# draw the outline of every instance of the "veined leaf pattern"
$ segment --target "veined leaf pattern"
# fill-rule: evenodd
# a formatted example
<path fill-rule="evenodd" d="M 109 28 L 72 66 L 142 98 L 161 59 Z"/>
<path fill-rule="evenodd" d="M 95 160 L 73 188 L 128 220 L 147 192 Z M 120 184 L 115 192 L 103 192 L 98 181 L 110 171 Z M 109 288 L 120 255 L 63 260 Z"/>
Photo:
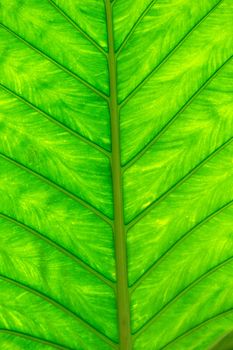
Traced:
<path fill-rule="evenodd" d="M 82 350 L 205 350 L 216 347 L 220 338 L 233 329 L 233 203 L 233 86 L 232 82 L 233 70 L 233 4 L 230 0 L 53 0 L 0 0 L 0 218 L 0 347 L 5 350 L 41 349 Z"/>

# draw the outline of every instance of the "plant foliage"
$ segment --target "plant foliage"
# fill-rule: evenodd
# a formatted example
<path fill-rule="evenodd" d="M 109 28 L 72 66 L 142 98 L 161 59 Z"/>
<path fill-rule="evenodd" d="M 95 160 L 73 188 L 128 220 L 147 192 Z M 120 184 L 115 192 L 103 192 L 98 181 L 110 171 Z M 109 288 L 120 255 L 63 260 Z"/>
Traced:
<path fill-rule="evenodd" d="M 233 50 L 233 0 L 35 0 L 0 0 L 0 229 L 0 348 L 6 350 L 112 350 L 208 350 L 221 337 L 233 328 L 233 142 L 232 56 Z"/>

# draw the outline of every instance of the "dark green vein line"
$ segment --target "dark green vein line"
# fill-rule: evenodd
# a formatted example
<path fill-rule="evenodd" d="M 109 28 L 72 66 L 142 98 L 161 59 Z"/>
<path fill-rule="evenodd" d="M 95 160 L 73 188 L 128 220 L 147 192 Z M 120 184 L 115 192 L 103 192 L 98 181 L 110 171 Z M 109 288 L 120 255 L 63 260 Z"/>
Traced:
<path fill-rule="evenodd" d="M 176 189 L 180 186 L 194 174 L 209 161 L 225 148 L 232 142 L 233 138 L 232 136 L 231 138 L 226 141 L 220 146 L 211 153 L 193 168 L 183 177 L 180 179 L 165 192 L 160 196 L 145 209 L 127 224 L 127 231 L 132 227 L 145 216 L 157 205 L 169 195 Z"/>
<path fill-rule="evenodd" d="M 208 270 L 203 274 L 183 289 L 176 295 L 167 303 L 153 316 L 138 330 L 134 333 L 133 338 L 134 336 L 134 340 L 149 327 L 170 307 L 181 298 L 194 287 L 214 273 L 229 263 L 233 261 L 233 257 L 230 257 L 225 260 L 224 261 Z"/>
<path fill-rule="evenodd" d="M 128 33 L 118 49 L 117 49 L 116 53 L 116 57 L 118 57 L 122 50 L 128 42 L 131 37 L 143 19 L 147 14 L 152 7 L 158 0 L 152 0 L 149 4 L 141 14 L 132 27 Z"/>
<path fill-rule="evenodd" d="M 69 197 L 88 209 L 94 213 L 100 218 L 107 223 L 112 227 L 112 220 L 110 219 L 105 215 L 97 209 L 90 204 L 64 188 L 51 180 L 31 169 L 17 161 L 0 152 L 0 157 L 6 160 L 14 165 L 19 168 L 29 173 L 43 182 L 54 188 L 68 197 Z"/>
<path fill-rule="evenodd" d="M 90 36 L 73 20 L 71 18 L 68 14 L 57 5 L 55 4 L 53 0 L 48 0 L 48 1 L 56 10 L 56 11 L 60 13 L 60 15 L 64 17 L 77 31 L 81 33 L 83 37 L 84 37 L 94 46 L 106 57 L 107 54 L 103 48 Z"/>
<path fill-rule="evenodd" d="M 119 347 L 120 350 L 131 350 L 132 348 L 131 330 L 130 319 L 130 305 L 128 285 L 127 260 L 126 235 L 124 222 L 123 205 L 123 197 L 122 184 L 121 167 L 120 144 L 120 133 L 119 112 L 117 98 L 117 70 L 115 53 L 114 48 L 113 17 L 112 8 L 110 0 L 105 0 L 105 4 L 107 24 L 108 48 L 109 46 L 108 61 L 110 88 L 110 98 L 109 105 L 111 125 L 112 153 L 111 162 L 113 196 L 114 218 L 114 240 L 116 264 L 116 294 L 118 313 Z"/>
<path fill-rule="evenodd" d="M 193 32 L 198 26 L 202 24 L 202 22 L 206 20 L 211 13 L 225 0 L 220 0 L 211 10 L 207 12 L 207 14 L 198 21 L 186 34 L 178 43 L 162 60 L 137 86 L 130 92 L 128 96 L 127 96 L 122 100 L 120 104 L 120 108 L 122 108 L 144 85 L 151 77 L 154 73 L 160 69 L 180 47 L 183 43 Z"/>
<path fill-rule="evenodd" d="M 94 93 L 102 98 L 107 101 L 108 101 L 108 96 L 104 93 L 97 89 L 92 85 L 85 80 L 74 73 L 68 68 L 64 66 L 41 50 L 37 48 L 19 35 L 2 23 L 0 23 L 0 27 L 4 28 L 7 31 L 14 36 L 20 41 L 34 51 L 56 66 L 60 69 L 65 72 L 70 76 L 71 76 L 88 88 Z"/>
<path fill-rule="evenodd" d="M 195 231 L 218 215 L 233 204 L 233 200 L 231 200 L 231 201 L 225 204 L 221 207 L 217 209 L 202 220 L 199 222 L 189 230 L 186 232 L 172 245 L 147 269 L 131 286 L 130 288 L 130 292 L 133 293 L 143 282 L 169 255 L 181 244 Z"/>
<path fill-rule="evenodd" d="M 76 350 L 67 347 L 44 339 L 33 336 L 28 334 L 13 330 L 5 329 L 0 328 L 0 333 L 7 334 L 16 337 L 18 337 L 35 342 L 52 347 L 56 349 L 63 350 Z"/>
<path fill-rule="evenodd" d="M 161 348 L 158 350 L 162 350 L 168 347 L 172 344 L 173 344 L 182 338 L 188 336 L 204 326 L 209 323 L 229 314 L 233 312 L 233 308 L 230 309 L 222 312 L 214 316 L 209 318 L 209 319 L 202 321 L 201 323 L 185 332 L 179 336 L 178 336 Z"/>
<path fill-rule="evenodd" d="M 34 287 L 30 287 L 9 277 L 0 274 L 0 279 L 6 282 L 24 290 L 36 296 L 55 307 L 55 308 L 60 309 L 63 313 L 68 315 L 77 321 L 81 324 L 87 329 L 93 333 L 108 344 L 109 345 L 114 348 L 116 348 L 116 344 L 109 338 L 100 331 L 79 316 L 75 313 L 63 305 L 59 302 L 41 292 L 37 291 Z"/>
<path fill-rule="evenodd" d="M 115 283 L 102 275 L 102 274 L 97 271 L 78 257 L 66 249 L 66 248 L 55 242 L 51 239 L 43 234 L 34 229 L 29 226 L 10 216 L 0 212 L 0 217 L 22 228 L 34 236 L 50 245 L 58 251 L 66 256 L 79 265 L 85 270 L 96 277 L 111 288 L 115 289 Z"/>
<path fill-rule="evenodd" d="M 12 95 L 17 99 L 28 106 L 32 109 L 39 113 L 44 117 L 54 124 L 78 139 L 89 145 L 103 154 L 107 157 L 110 158 L 110 151 L 108 151 L 92 141 L 83 136 L 77 132 L 73 130 L 47 113 L 24 98 L 4 85 L 0 83 L 0 87 L 8 93 Z"/>
<path fill-rule="evenodd" d="M 178 111 L 153 138 L 139 153 L 125 164 L 123 168 L 123 172 L 124 172 L 140 159 L 147 151 L 147 150 L 151 148 L 179 117 L 181 113 L 183 113 L 193 102 L 203 91 L 216 77 L 224 66 L 232 59 L 232 55 L 208 78 L 199 88 L 186 102 Z"/>

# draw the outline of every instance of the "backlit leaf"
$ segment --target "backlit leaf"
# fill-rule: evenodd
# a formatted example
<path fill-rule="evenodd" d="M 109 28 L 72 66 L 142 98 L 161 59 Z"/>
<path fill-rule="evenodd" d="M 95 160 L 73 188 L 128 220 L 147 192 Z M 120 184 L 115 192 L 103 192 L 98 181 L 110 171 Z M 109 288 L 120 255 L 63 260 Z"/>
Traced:
<path fill-rule="evenodd" d="M 0 282 L 0 348 L 4 350 L 163 350 L 197 350 L 220 349 L 218 341 L 233 328 L 233 126 L 233 1 L 227 0 L 0 0 Z"/>

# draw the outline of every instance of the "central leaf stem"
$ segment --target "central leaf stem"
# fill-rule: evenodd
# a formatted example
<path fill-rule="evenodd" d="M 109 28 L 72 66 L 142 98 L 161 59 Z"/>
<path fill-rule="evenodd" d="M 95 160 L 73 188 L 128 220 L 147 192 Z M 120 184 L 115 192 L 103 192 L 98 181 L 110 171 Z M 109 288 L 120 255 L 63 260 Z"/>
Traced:
<path fill-rule="evenodd" d="M 116 59 L 114 47 L 113 20 L 111 1 L 109 0 L 105 0 L 106 6 L 106 14 L 109 52 L 108 53 L 109 78 L 110 82 L 110 96 L 109 103 L 111 123 L 112 150 L 111 161 L 112 171 L 113 193 L 114 215 L 114 226 L 115 248 L 116 263 L 117 285 L 117 300 L 118 314 L 119 332 L 120 350 L 131 350 L 132 348 L 130 322 L 130 308 L 128 284 L 127 269 L 127 258 L 126 243 L 124 219 L 123 206 L 122 177 L 120 150 L 120 127 L 119 108 L 117 98 L 117 76 Z"/>

